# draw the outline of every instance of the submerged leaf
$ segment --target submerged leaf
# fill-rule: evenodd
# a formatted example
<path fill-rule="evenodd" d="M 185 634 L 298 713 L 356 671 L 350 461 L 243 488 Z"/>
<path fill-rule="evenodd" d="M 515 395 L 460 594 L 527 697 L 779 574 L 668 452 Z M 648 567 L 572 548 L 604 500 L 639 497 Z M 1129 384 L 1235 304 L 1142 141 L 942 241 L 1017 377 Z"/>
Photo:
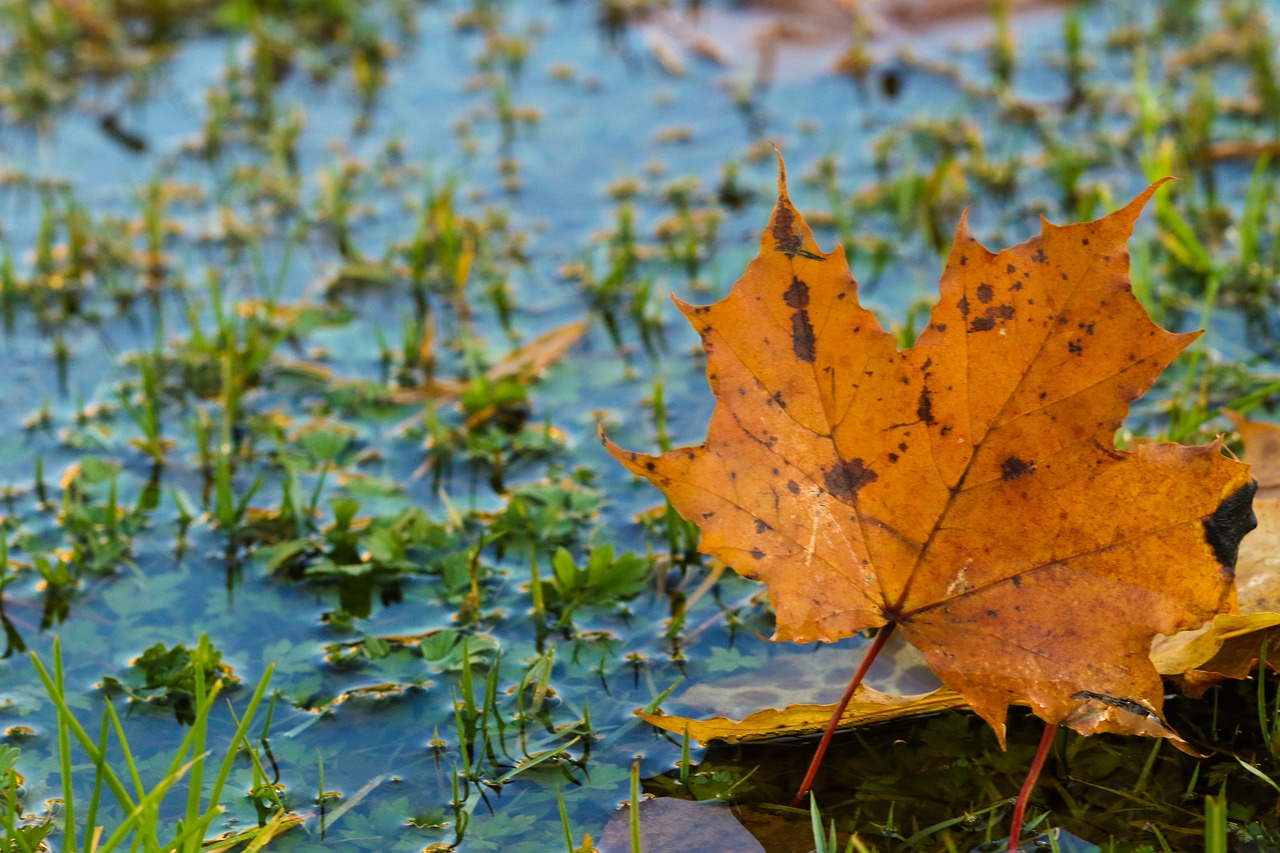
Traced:
<path fill-rule="evenodd" d="M 636 712 L 645 722 L 678 735 L 686 734 L 699 742 L 720 741 L 735 743 L 820 733 L 829 722 L 836 706 L 832 704 L 795 704 L 780 710 L 768 709 L 756 712 L 739 721 L 723 717 L 699 720 L 684 717 Z M 839 724 L 840 728 L 852 728 L 902 718 L 956 709 L 966 706 L 966 700 L 953 690 L 942 688 L 927 694 L 912 696 L 897 696 L 861 686 L 843 713 Z"/>

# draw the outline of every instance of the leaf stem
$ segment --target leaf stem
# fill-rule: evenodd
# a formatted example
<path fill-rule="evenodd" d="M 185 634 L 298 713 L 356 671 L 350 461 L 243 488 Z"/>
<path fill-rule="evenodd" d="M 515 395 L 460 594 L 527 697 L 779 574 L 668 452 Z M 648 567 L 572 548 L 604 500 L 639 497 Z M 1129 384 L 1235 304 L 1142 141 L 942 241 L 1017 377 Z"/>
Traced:
<path fill-rule="evenodd" d="M 791 807 L 797 807 L 809 791 L 831 740 L 848 705 L 871 665 L 878 656 L 894 631 L 897 623 L 891 622 L 881 628 L 868 648 L 835 709 L 810 763 L 800 788 L 791 803 Z"/>
<path fill-rule="evenodd" d="M 1016 800 L 1012 817 L 1008 849 L 1009 853 L 1017 853 L 1024 814 L 1030 795 L 1036 784 L 1058 729 L 1058 724 L 1046 722 L 1042 737 L 1025 780 Z"/>

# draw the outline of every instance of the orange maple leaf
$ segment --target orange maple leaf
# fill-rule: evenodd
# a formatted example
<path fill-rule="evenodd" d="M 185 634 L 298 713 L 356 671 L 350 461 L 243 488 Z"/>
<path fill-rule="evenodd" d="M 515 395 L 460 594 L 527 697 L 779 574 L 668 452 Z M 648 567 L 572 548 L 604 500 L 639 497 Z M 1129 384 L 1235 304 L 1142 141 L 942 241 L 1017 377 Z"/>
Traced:
<path fill-rule="evenodd" d="M 1155 325 L 1130 290 L 1126 241 L 1155 184 L 1124 208 L 1089 224 L 1043 225 L 1039 237 L 994 254 L 975 241 L 961 218 L 930 321 L 912 349 L 903 351 L 860 302 L 841 249 L 823 253 L 788 197 L 780 165 L 779 198 L 757 255 L 725 300 L 708 306 L 677 305 L 701 335 L 716 403 L 705 444 L 653 457 L 604 444 L 619 462 L 663 490 L 680 514 L 701 527 L 700 550 L 767 584 L 776 611 L 778 640 L 829 641 L 892 623 L 924 654 L 941 681 L 961 694 L 1003 739 L 1008 705 L 1026 702 L 1043 719 L 1086 733 L 1109 731 L 1177 738 L 1162 721 L 1162 685 L 1148 655 L 1153 636 L 1195 626 L 1233 607 L 1232 564 L 1252 493 L 1248 466 L 1223 456 L 1220 439 L 1207 447 L 1149 443 L 1129 453 L 1115 449 L 1114 436 L 1135 401 L 1197 333 L 1175 335 Z"/>

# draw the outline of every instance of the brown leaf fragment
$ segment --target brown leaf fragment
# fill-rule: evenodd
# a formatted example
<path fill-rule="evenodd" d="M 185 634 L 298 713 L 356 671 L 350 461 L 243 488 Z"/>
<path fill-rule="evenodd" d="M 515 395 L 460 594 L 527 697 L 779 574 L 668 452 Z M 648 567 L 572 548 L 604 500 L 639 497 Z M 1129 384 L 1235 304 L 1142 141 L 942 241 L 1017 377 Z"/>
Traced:
<path fill-rule="evenodd" d="M 1236 578 L 1239 614 L 1222 614 L 1200 630 L 1158 639 L 1152 648 L 1152 658 L 1161 672 L 1175 677 L 1184 693 L 1199 697 L 1207 688 L 1223 680 L 1247 677 L 1256 671 L 1262 646 L 1268 647 L 1267 661 L 1274 668 L 1280 668 L 1280 426 L 1251 420 L 1231 410 L 1223 412 L 1243 438 L 1246 461 L 1250 462 L 1258 490 L 1252 508 L 1258 526 L 1239 543 Z"/>
<path fill-rule="evenodd" d="M 1169 333 L 1153 323 L 1130 291 L 1126 242 L 1156 183 L 1122 209 L 1093 222 L 1058 226 L 1043 221 L 1039 236 L 994 254 L 972 238 L 962 217 L 940 284 L 940 298 L 914 348 L 903 351 L 863 306 L 840 249 L 823 253 L 788 197 L 782 172 L 777 203 L 757 256 L 724 300 L 707 306 L 677 305 L 701 335 L 716 405 L 704 444 L 655 457 L 604 444 L 620 463 L 663 490 L 681 515 L 701 527 L 700 550 L 767 584 L 777 615 L 776 639 L 826 642 L 893 622 L 946 685 L 963 696 L 1002 738 L 1008 705 L 1026 702 L 1040 717 L 1087 734 L 1104 731 L 1175 737 L 1162 720 L 1162 685 L 1149 653 L 1153 637 L 1195 627 L 1233 607 L 1231 557 L 1241 525 L 1223 523 L 1247 511 L 1248 466 L 1223 456 L 1220 441 L 1200 448 L 1158 443 L 1118 451 L 1113 436 L 1135 401 L 1195 335 Z"/>

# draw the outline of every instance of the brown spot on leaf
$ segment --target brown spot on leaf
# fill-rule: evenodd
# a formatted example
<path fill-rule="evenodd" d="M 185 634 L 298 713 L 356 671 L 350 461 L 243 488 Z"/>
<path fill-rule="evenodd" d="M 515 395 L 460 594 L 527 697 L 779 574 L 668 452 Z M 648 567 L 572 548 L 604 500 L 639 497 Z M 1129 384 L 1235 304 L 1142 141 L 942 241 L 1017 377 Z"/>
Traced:
<path fill-rule="evenodd" d="M 1035 463 L 1020 459 L 1015 456 L 1010 456 L 1001 463 L 1002 479 L 1008 481 L 1035 473 Z"/>
<path fill-rule="evenodd" d="M 792 283 L 783 296 L 785 304 L 794 309 L 791 316 L 793 351 L 798 359 L 812 364 L 816 357 L 816 336 L 807 309 L 810 299 L 808 285 L 798 278 L 793 278 Z"/>
<path fill-rule="evenodd" d="M 935 420 L 932 413 L 932 403 L 929 389 L 921 389 L 916 413 L 919 420 L 928 425 L 934 424 Z"/>
<path fill-rule="evenodd" d="M 796 226 L 792 209 L 789 204 L 781 204 L 775 209 L 774 220 L 771 232 L 776 244 L 776 250 L 785 254 L 795 254 L 803 247 L 803 238 Z"/>
<path fill-rule="evenodd" d="M 986 304 L 992 301 L 994 294 L 993 288 L 988 283 L 980 283 L 976 290 L 976 295 L 980 302 Z"/>
<path fill-rule="evenodd" d="M 856 500 L 858 492 L 866 485 L 878 479 L 878 475 L 872 470 L 866 467 L 862 459 L 843 461 L 829 469 L 823 469 L 825 485 L 832 494 L 850 504 Z"/>

